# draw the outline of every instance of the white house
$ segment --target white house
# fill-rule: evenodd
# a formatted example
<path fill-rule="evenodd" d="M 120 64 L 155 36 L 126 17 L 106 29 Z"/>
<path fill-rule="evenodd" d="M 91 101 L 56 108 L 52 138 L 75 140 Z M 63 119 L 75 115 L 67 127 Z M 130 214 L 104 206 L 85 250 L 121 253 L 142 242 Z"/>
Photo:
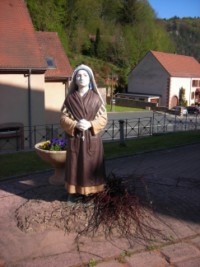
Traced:
<path fill-rule="evenodd" d="M 182 91 L 184 96 L 183 95 L 185 101 L 188 106 L 192 105 L 196 103 L 200 103 L 200 66 L 199 62 L 192 57 L 188 56 L 167 53 L 155 51 L 149 51 L 145 56 L 133 70 L 129 73 L 128 80 L 128 94 L 130 94 L 137 97 L 140 101 L 144 101 L 156 103 L 160 106 L 171 108 L 179 104 Z"/>

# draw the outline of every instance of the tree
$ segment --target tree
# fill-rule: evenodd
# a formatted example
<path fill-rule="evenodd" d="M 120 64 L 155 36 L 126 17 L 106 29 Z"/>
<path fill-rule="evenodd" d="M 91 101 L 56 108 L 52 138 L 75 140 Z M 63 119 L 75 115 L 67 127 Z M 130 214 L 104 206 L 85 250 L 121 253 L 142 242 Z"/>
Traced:
<path fill-rule="evenodd" d="M 149 50 L 157 50 L 166 52 L 185 51 L 191 54 L 199 55 L 200 51 L 199 46 L 193 47 L 194 40 L 200 41 L 199 32 L 200 24 L 193 25 L 190 20 L 184 21 L 181 32 L 184 34 L 185 41 L 180 35 L 178 18 L 174 18 L 168 21 L 157 19 L 154 11 L 149 4 L 147 0 L 50 0 L 46 1 L 40 0 L 26 0 L 32 19 L 35 29 L 42 31 L 54 31 L 58 32 L 60 38 L 71 61 L 74 65 L 77 57 L 87 57 L 92 63 L 95 58 L 105 61 L 106 64 L 113 64 L 119 69 L 127 73 L 134 67 Z M 166 30 L 171 28 L 172 34 Z M 175 28 L 179 35 L 173 32 Z M 178 43 L 178 48 L 173 44 Z M 190 35 L 191 29 L 195 29 Z M 184 28 L 188 23 L 187 30 Z M 185 32 L 188 37 L 186 41 Z M 166 26 L 168 22 L 171 26 Z"/>
<path fill-rule="evenodd" d="M 187 106 L 187 100 L 185 98 L 185 89 L 182 87 L 179 92 L 179 105 L 182 106 Z"/>

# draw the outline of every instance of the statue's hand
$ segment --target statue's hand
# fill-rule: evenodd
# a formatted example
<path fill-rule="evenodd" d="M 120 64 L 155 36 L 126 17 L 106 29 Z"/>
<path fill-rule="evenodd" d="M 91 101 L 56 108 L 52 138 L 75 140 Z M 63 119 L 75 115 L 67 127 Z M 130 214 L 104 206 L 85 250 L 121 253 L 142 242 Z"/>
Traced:
<path fill-rule="evenodd" d="M 76 128 L 80 130 L 80 131 L 84 131 L 82 127 L 80 122 L 79 121 L 76 125 Z"/>
<path fill-rule="evenodd" d="M 88 130 L 91 126 L 91 123 L 88 121 L 84 119 L 81 119 L 76 125 L 77 128 L 82 131 Z"/>

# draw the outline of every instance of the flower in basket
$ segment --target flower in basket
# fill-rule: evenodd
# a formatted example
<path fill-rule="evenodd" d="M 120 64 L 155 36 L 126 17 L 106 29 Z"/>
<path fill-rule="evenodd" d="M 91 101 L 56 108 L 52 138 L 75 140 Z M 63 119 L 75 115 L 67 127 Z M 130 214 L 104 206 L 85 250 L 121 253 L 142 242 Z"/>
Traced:
<path fill-rule="evenodd" d="M 67 150 L 67 140 L 57 139 L 59 138 L 53 138 L 53 139 L 45 141 L 40 147 L 40 148 L 44 150 L 57 151 L 63 151 Z"/>

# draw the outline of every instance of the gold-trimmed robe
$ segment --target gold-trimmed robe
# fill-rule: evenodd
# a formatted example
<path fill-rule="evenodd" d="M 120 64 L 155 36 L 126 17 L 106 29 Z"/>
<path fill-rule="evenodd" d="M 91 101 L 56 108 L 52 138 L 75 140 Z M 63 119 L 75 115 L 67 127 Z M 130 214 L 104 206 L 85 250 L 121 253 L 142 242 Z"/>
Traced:
<path fill-rule="evenodd" d="M 64 103 L 64 109 L 60 121 L 61 126 L 68 135 L 67 162 L 66 160 L 66 181 L 65 185 L 67 192 L 71 194 L 76 193 L 87 195 L 91 193 L 95 193 L 103 190 L 105 182 L 105 175 L 104 154 L 102 141 L 100 133 L 107 124 L 107 115 L 105 107 L 101 99 L 98 94 L 91 90 L 89 90 L 82 98 L 77 91 L 67 96 L 67 97 Z M 79 130 L 75 127 L 77 122 L 82 119 L 85 119 L 91 122 L 92 127 L 83 132 Z"/>

